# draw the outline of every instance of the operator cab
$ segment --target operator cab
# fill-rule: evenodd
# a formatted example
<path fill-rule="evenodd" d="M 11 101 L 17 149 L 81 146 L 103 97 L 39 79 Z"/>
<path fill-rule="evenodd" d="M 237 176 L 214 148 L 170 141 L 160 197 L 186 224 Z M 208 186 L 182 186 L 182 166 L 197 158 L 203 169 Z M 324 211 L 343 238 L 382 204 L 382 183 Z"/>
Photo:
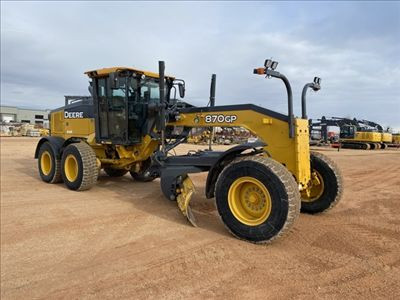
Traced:
<path fill-rule="evenodd" d="M 85 72 L 91 79 L 90 88 L 93 98 L 96 133 L 96 139 L 97 143 L 115 144 L 122 145 L 131 145 L 140 143 L 145 135 L 151 135 L 154 131 L 161 107 L 160 98 L 159 78 L 158 74 L 125 67 L 116 67 Z M 174 77 L 165 77 L 165 98 L 168 105 L 169 102 L 171 89 L 174 88 Z M 179 85 L 179 92 L 184 91 L 184 84 L 183 89 Z"/>
<path fill-rule="evenodd" d="M 355 136 L 356 130 L 356 126 L 352 125 L 345 125 L 340 128 L 340 138 L 344 139 L 349 138 L 354 138 Z"/>

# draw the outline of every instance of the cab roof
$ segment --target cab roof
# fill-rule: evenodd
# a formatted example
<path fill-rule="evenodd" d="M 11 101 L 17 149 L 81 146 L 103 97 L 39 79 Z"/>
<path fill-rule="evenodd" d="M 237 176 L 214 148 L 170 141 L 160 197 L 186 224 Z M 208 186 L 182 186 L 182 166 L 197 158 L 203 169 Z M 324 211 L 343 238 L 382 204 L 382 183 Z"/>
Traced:
<path fill-rule="evenodd" d="M 104 68 L 95 70 L 87 71 L 86 70 L 85 74 L 92 78 L 93 77 L 104 77 L 114 72 L 127 70 L 128 71 L 132 71 L 136 73 L 144 75 L 148 77 L 157 78 L 159 78 L 159 74 L 157 73 L 146 71 L 128 67 L 112 67 L 108 68 Z M 165 75 L 165 77 L 172 79 L 174 79 L 174 77 Z"/>

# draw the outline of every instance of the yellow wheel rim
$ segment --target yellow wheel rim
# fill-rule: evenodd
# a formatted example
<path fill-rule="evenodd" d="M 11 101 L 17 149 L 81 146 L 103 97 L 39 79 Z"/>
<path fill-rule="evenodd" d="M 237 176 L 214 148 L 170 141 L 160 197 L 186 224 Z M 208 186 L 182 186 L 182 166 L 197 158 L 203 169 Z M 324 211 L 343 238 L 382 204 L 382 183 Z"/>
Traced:
<path fill-rule="evenodd" d="M 78 175 L 78 164 L 77 160 L 74 155 L 70 154 L 66 157 L 64 164 L 64 168 L 66 177 L 67 177 L 68 181 L 73 182 L 77 179 Z"/>
<path fill-rule="evenodd" d="M 52 167 L 52 162 L 51 155 L 48 151 L 44 151 L 41 156 L 40 161 L 40 165 L 42 173 L 46 176 L 47 176 L 50 174 Z"/>
<path fill-rule="evenodd" d="M 312 181 L 311 179 L 312 185 L 307 189 L 309 190 L 302 191 L 302 201 L 307 202 L 312 202 L 318 200 L 322 195 L 324 191 L 324 182 L 322 176 L 315 170 L 313 170 L 312 175 Z"/>
<path fill-rule="evenodd" d="M 271 203 L 272 203 L 270 195 L 265 185 L 258 180 L 252 177 L 242 177 L 235 180 L 230 187 L 228 194 L 228 201 L 229 207 L 234 216 L 242 223 L 251 226 L 256 226 L 261 224 L 266 221 L 270 214 L 271 210 Z"/>

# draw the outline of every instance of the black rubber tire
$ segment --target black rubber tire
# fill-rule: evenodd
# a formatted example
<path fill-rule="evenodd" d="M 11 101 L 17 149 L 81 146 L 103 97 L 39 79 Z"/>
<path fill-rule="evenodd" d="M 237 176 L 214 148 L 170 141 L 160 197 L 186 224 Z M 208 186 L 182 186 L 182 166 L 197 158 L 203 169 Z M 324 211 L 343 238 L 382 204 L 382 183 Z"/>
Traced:
<path fill-rule="evenodd" d="M 338 167 L 331 159 L 324 155 L 320 153 L 315 152 L 311 152 L 310 158 L 312 170 L 316 170 L 321 176 L 324 182 L 324 190 L 320 198 L 315 200 L 311 202 L 302 201 L 301 206 L 301 212 L 312 214 L 322 213 L 334 207 L 340 200 L 342 196 L 343 186 L 342 182 L 342 177 Z"/>
<path fill-rule="evenodd" d="M 151 159 L 148 159 L 142 163 L 142 170 L 139 172 L 130 171 L 129 170 L 130 174 L 135 181 L 144 182 L 150 182 L 156 179 L 158 177 L 145 175 L 146 173 L 146 172 L 151 165 Z"/>
<path fill-rule="evenodd" d="M 131 171 L 130 172 L 130 173 L 132 177 L 135 181 L 144 182 L 150 182 L 156 179 L 157 177 L 150 176 L 146 176 L 142 173 L 138 173 Z"/>
<path fill-rule="evenodd" d="M 128 171 L 129 170 L 121 169 L 116 169 L 109 167 L 105 167 L 104 170 L 107 175 L 111 177 L 121 177 L 125 175 Z"/>
<path fill-rule="evenodd" d="M 45 182 L 50 183 L 57 183 L 62 182 L 61 171 L 61 160 L 57 158 L 49 142 L 44 142 L 41 146 L 39 150 L 38 159 L 38 168 L 41 179 Z M 51 160 L 51 165 L 52 165 L 50 173 L 47 175 L 44 174 L 41 168 L 41 160 L 42 156 L 45 151 L 46 151 L 50 154 Z"/>
<path fill-rule="evenodd" d="M 67 187 L 72 190 L 76 190 L 80 191 L 89 189 L 97 182 L 98 174 L 98 169 L 95 152 L 93 150 L 88 144 L 84 142 L 74 143 L 67 146 L 63 152 L 61 163 L 62 170 L 61 172 L 63 180 Z M 72 182 L 67 179 L 65 172 L 65 161 L 66 157 L 71 154 L 74 156 L 77 161 L 78 165 L 78 174 L 76 180 Z"/>
<path fill-rule="evenodd" d="M 279 237 L 283 236 L 288 232 L 299 215 L 301 202 L 297 184 L 291 173 L 281 164 L 273 159 L 261 156 L 245 156 L 237 158 L 227 165 L 218 177 L 215 191 L 217 208 L 220 216 L 224 224 L 233 235 L 240 239 L 255 243 L 269 243 Z M 253 177 L 263 183 L 270 195 L 271 199 L 271 212 L 267 219 L 261 224 L 254 226 L 247 225 L 239 221 L 234 215 L 229 207 L 228 198 L 229 189 L 234 181 L 243 176 Z"/>

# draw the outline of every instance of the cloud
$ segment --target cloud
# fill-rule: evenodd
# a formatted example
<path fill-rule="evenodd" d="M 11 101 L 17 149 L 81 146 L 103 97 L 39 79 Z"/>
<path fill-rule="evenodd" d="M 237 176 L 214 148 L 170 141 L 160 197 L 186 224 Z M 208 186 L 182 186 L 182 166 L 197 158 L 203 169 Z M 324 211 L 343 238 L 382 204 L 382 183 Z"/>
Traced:
<path fill-rule="evenodd" d="M 1 13 L 1 102 L 5 104 L 54 108 L 62 105 L 64 94 L 87 94 L 87 78 L 82 73 L 87 70 L 108 66 L 123 65 L 156 71 L 158 59 L 166 60 L 167 73 L 186 79 L 187 86 L 187 100 L 198 105 L 205 105 L 208 101 L 209 83 L 212 72 L 217 74 L 217 104 L 253 103 L 282 112 L 287 112 L 284 85 L 276 80 L 269 80 L 252 74 L 252 69 L 262 65 L 264 58 L 272 57 L 280 62 L 278 70 L 287 75 L 293 86 L 296 114 L 300 115 L 300 97 L 302 86 L 316 75 L 322 77 L 322 90 L 316 94 L 309 92 L 308 110 L 310 117 L 331 116 L 353 116 L 400 128 L 400 99 L 398 94 L 400 73 L 400 46 L 398 40 L 400 33 L 400 5 L 396 3 L 353 3 L 343 2 L 326 5 L 315 3 L 237 2 L 194 2 L 190 3 L 162 2 L 61 2 L 57 3 L 3 2 Z"/>

